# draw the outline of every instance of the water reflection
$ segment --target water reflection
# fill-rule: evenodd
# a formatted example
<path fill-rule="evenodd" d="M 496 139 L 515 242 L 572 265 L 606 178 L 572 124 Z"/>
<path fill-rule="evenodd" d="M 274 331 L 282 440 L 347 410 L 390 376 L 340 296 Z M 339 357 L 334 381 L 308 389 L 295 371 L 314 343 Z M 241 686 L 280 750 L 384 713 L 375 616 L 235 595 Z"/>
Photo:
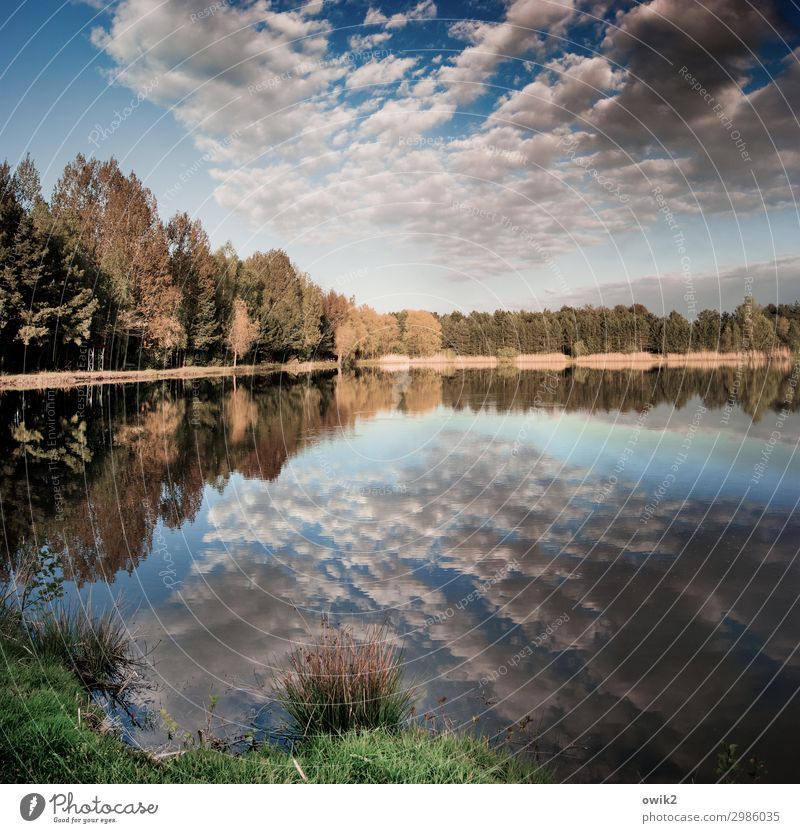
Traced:
<path fill-rule="evenodd" d="M 774 781 L 794 778 L 791 750 L 782 742 L 797 720 L 797 581 L 798 421 L 790 372 L 709 371 L 487 371 L 384 373 L 257 380 L 234 389 L 219 381 L 111 387 L 88 392 L 3 395 L 2 503 L 8 564 L 44 546 L 64 553 L 65 576 L 96 604 L 122 593 L 130 605 L 132 626 L 154 649 L 155 701 L 187 728 L 199 726 L 210 693 L 221 694 L 220 711 L 234 735 L 253 719 L 273 667 L 323 612 L 356 623 L 388 618 L 405 641 L 408 675 L 418 687 L 421 710 L 442 711 L 458 725 L 500 735 L 530 714 L 532 722 L 514 741 L 535 740 L 560 778 L 587 780 L 713 778 L 715 754 L 723 740 L 754 747 Z M 267 709 L 256 716 L 262 726 L 281 718 Z"/>

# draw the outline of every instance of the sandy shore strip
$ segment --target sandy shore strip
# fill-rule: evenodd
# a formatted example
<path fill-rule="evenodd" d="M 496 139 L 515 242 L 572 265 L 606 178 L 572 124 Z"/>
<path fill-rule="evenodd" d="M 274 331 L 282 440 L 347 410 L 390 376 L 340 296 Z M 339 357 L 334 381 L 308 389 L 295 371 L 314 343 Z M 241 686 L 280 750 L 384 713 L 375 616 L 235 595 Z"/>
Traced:
<path fill-rule="evenodd" d="M 414 358 L 398 355 L 386 356 L 376 360 L 358 362 L 357 367 L 372 367 L 392 372 L 416 368 L 425 368 L 446 372 L 454 370 L 505 367 L 532 370 L 548 370 L 575 367 L 618 370 L 631 369 L 649 370 L 664 367 L 684 367 L 702 369 L 745 366 L 754 367 L 772 366 L 789 367 L 794 359 L 790 352 L 762 353 L 718 353 L 705 351 L 685 354 L 615 353 L 593 354 L 573 359 L 560 353 L 536 354 L 523 354 L 503 360 L 493 356 L 449 356 L 445 354 Z M 338 367 L 335 361 L 295 362 L 232 366 L 189 366 L 178 368 L 114 371 L 66 371 L 5 375 L 0 375 L 0 390 L 27 390 L 66 389 L 74 387 L 181 379 L 257 376 L 283 372 L 297 374 L 334 370 Z"/>
<path fill-rule="evenodd" d="M 83 371 L 64 371 L 6 375 L 0 375 L 0 390 L 68 389 L 73 387 L 123 383 L 150 382 L 172 379 L 185 379 L 252 376 L 283 372 L 290 373 L 305 373 L 338 368 L 335 361 L 324 362 L 296 362 L 253 365 L 225 366 L 190 366 L 174 368 L 117 371 L 112 370 L 87 372 Z"/>
<path fill-rule="evenodd" d="M 417 367 L 446 370 L 475 368 L 516 367 L 523 369 L 547 369 L 573 367 L 582 367 L 598 369 L 655 369 L 661 367 L 688 367 L 706 369 L 725 367 L 774 365 L 781 367 L 792 363 L 792 354 L 785 351 L 773 353 L 725 353 L 704 351 L 684 354 L 616 353 L 591 354 L 574 359 L 561 353 L 533 354 L 522 354 L 504 360 L 493 356 L 451 356 L 440 354 L 428 357 L 412 357 L 397 355 L 387 356 L 364 365 L 377 366 L 389 372 Z"/>

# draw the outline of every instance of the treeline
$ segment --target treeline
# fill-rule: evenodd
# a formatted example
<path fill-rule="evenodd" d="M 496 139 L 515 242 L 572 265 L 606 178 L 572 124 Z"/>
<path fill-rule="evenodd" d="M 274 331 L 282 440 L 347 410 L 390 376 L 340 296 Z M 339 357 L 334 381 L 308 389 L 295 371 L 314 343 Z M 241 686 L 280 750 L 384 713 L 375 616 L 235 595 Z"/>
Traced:
<path fill-rule="evenodd" d="M 444 346 L 462 355 L 507 355 L 543 353 L 560 353 L 575 357 L 599 353 L 687 353 L 691 351 L 748 352 L 768 352 L 779 349 L 800 350 L 800 303 L 760 306 L 749 297 L 732 313 L 703 309 L 692 322 L 675 310 L 665 317 L 656 316 L 639 303 L 631 306 L 618 305 L 612 308 L 585 306 L 579 308 L 563 307 L 559 311 L 529 312 L 498 311 L 494 313 L 473 312 L 466 316 L 457 312 L 440 317 Z"/>
<path fill-rule="evenodd" d="M 436 315 L 419 309 L 383 314 L 332 290 L 324 291 L 295 266 L 284 251 L 257 252 L 242 260 L 229 243 L 213 252 L 201 222 L 182 212 L 162 222 L 153 193 L 132 173 L 125 176 L 114 159 L 104 162 L 79 156 L 65 168 L 48 202 L 42 195 L 38 171 L 29 157 L 13 169 L 6 163 L 0 164 L 0 371 L 81 370 L 194 365 L 337 358 L 343 362 L 397 353 L 423 357 L 446 349 L 462 355 L 558 352 L 573 356 L 601 352 L 665 352 L 800 349 L 800 304 L 760 307 L 749 300 L 731 314 L 705 310 L 691 323 L 676 311 L 661 319 L 640 305 L 533 312 L 507 312 Z"/>
<path fill-rule="evenodd" d="M 13 169 L 6 162 L 0 168 L 0 367 L 4 372 L 70 369 L 123 369 L 137 367 L 236 363 L 244 357 L 252 361 L 374 356 L 390 350 L 419 354 L 429 349 L 429 328 L 438 333 L 438 322 L 430 313 L 411 311 L 384 317 L 333 291 L 325 292 L 294 265 L 284 251 L 257 252 L 242 260 L 229 243 L 214 252 L 200 221 L 180 212 L 162 223 L 154 196 L 133 173 L 125 176 L 114 159 L 104 162 L 79 156 L 65 168 L 48 203 L 42 195 L 39 175 L 30 157 Z"/>

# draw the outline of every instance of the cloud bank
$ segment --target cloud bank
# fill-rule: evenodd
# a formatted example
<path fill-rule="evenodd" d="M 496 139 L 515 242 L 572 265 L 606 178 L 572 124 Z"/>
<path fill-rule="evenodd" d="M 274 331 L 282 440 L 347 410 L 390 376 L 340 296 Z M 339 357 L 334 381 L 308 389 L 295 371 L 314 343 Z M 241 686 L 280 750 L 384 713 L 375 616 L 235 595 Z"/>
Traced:
<path fill-rule="evenodd" d="M 113 7 L 109 23 L 93 31 L 93 42 L 114 63 L 113 80 L 137 91 L 147 88 L 212 158 L 216 200 L 256 230 L 271 229 L 291 246 L 333 247 L 381 240 L 392 257 L 444 267 L 451 283 L 540 270 L 529 303 L 567 294 L 552 274 L 544 281 L 548 259 L 617 243 L 627 235 L 664 236 L 655 195 L 701 234 L 718 217 L 744 221 L 754 213 L 793 209 L 799 159 L 796 102 L 800 93 L 798 32 L 776 3 L 752 4 L 744 0 L 654 0 L 640 4 L 567 1 L 509 0 L 496 20 L 453 19 L 428 0 L 401 8 L 344 9 L 339 3 L 321 2 L 283 12 L 264 0 L 203 6 L 201 0 L 125 0 Z"/>

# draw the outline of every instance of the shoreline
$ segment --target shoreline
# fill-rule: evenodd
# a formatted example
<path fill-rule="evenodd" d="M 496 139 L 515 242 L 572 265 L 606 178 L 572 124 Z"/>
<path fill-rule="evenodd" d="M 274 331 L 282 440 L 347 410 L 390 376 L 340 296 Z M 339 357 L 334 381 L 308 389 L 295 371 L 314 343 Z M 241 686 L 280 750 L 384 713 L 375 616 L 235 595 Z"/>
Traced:
<path fill-rule="evenodd" d="M 119 784 L 254 783 L 277 784 L 309 782 L 334 784 L 389 783 L 417 784 L 436 783 L 552 783 L 548 770 L 532 760 L 524 760 L 499 744 L 491 746 L 487 737 L 431 731 L 419 722 L 401 725 L 398 729 L 374 728 L 357 733 L 315 733 L 294 744 L 291 752 L 266 740 L 239 750 L 211 731 L 207 736 L 200 727 L 184 733 L 184 740 L 166 747 L 142 748 L 126 741 L 101 706 L 94 701 L 69 654 L 60 656 L 41 647 L 28 633 L 15 632 L 15 614 L 0 600 L 0 698 L 4 698 L 0 716 L 0 776 L 5 784 Z M 47 743 L 31 743 L 41 736 L 46 726 Z M 187 743 L 186 736 L 199 738 Z"/>
<path fill-rule="evenodd" d="M 359 366 L 370 366 L 392 371 L 416 367 L 435 369 L 470 369 L 507 367 L 522 369 L 565 369 L 569 367 L 577 367 L 593 369 L 657 369 L 663 367 L 687 367 L 707 369 L 745 365 L 759 367 L 771 364 L 783 366 L 792 364 L 792 354 L 788 352 L 762 353 L 728 353 L 701 351 L 687 354 L 613 353 L 588 354 L 580 357 L 572 357 L 559 353 L 535 354 L 523 354 L 507 358 L 499 358 L 495 356 L 453 356 L 439 355 L 428 357 L 389 356 L 367 362 L 359 362 Z"/>
<path fill-rule="evenodd" d="M 188 366 L 175 368 L 132 370 L 78 371 L 48 371 L 37 373 L 0 375 L 0 390 L 67 389 L 74 387 L 123 383 L 160 381 L 170 379 L 191 379 L 264 375 L 283 372 L 290 373 L 304 373 L 338 368 L 335 361 L 269 363 L 254 365 L 222 366 Z"/>
<path fill-rule="evenodd" d="M 573 367 L 620 370 L 629 369 L 651 370 L 666 367 L 686 367 L 704 369 L 741 366 L 790 365 L 793 358 L 789 352 L 763 353 L 713 353 L 707 351 L 687 354 L 612 353 L 592 354 L 575 358 L 558 353 L 538 354 L 522 354 L 509 359 L 493 356 L 448 356 L 443 354 L 414 358 L 396 355 L 357 362 L 356 368 L 376 368 L 391 372 L 413 368 L 426 368 L 434 370 L 510 368 L 547 370 Z M 296 374 L 339 369 L 336 360 L 229 366 L 190 366 L 162 369 L 86 371 L 48 371 L 37 373 L 0 375 L 0 391 L 59 389 L 110 384 L 159 381 L 171 379 L 192 379 L 266 375 L 274 373 L 292 373 Z"/>

